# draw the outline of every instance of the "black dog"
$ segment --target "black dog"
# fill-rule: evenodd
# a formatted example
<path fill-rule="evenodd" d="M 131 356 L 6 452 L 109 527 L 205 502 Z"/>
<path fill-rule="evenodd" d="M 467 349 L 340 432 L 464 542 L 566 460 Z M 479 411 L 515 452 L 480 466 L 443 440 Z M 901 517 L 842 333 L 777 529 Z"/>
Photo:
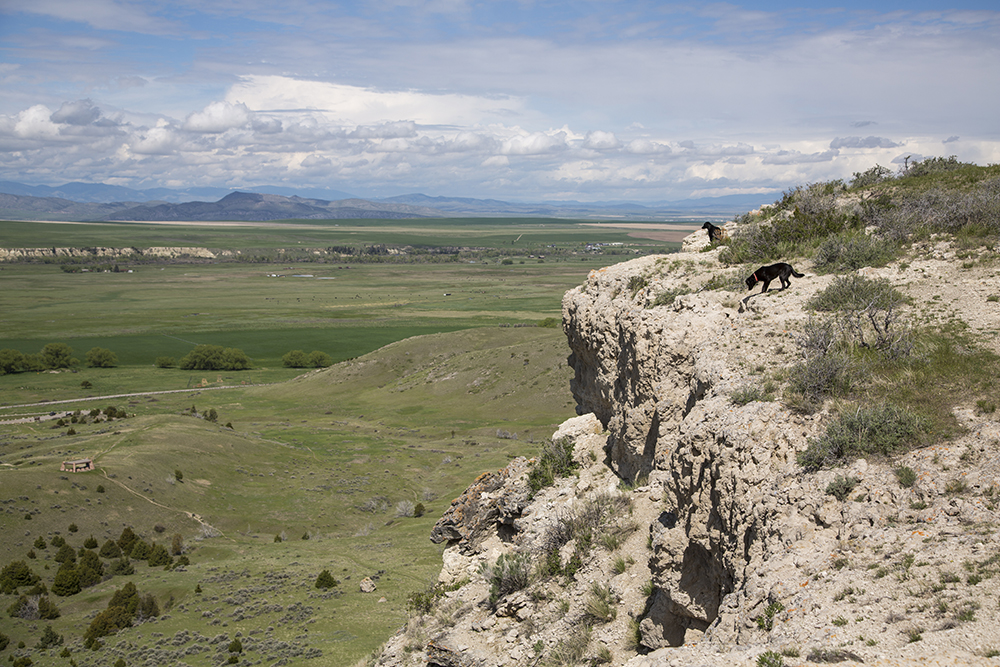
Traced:
<path fill-rule="evenodd" d="M 710 222 L 706 221 L 701 229 L 707 230 L 710 241 L 710 243 L 720 242 L 724 240 L 728 239 L 728 234 L 724 228 L 714 225 Z"/>
<path fill-rule="evenodd" d="M 763 266 L 756 270 L 745 282 L 749 290 L 752 290 L 758 282 L 763 282 L 763 288 L 761 293 L 768 291 L 769 284 L 777 277 L 780 281 L 782 290 L 790 286 L 789 276 L 793 276 L 799 278 L 804 277 L 804 274 L 797 273 L 789 263 L 777 263 L 769 266 Z"/>

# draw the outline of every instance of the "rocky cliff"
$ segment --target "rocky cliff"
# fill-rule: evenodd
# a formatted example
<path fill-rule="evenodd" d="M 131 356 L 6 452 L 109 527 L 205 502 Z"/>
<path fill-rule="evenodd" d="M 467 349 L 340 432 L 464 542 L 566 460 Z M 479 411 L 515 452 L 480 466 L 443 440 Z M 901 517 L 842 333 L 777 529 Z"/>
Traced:
<path fill-rule="evenodd" d="M 207 259 L 214 259 L 220 256 L 231 256 L 233 251 L 221 251 L 217 253 L 205 248 L 197 247 L 151 247 L 143 249 L 132 247 L 119 248 L 94 246 L 90 247 L 12 248 L 12 249 L 0 248 L 0 262 L 16 262 L 33 260 L 92 259 L 96 261 L 115 260 L 137 260 L 145 257 L 164 258 L 172 258 L 187 257 Z"/>
<path fill-rule="evenodd" d="M 570 442 L 577 468 L 533 493 L 528 473 L 540 464 L 521 460 L 476 481 L 439 522 L 432 539 L 448 544 L 439 586 L 416 604 L 409 624 L 376 657 L 377 664 L 518 665 L 550 664 L 709 665 L 843 663 L 890 664 L 999 664 L 997 573 L 1000 569 L 996 495 L 1000 488 L 1000 428 L 991 411 L 957 405 L 958 435 L 888 460 L 851 459 L 838 468 L 807 472 L 796 457 L 824 432 L 838 406 L 833 402 L 810 414 L 791 410 L 780 399 L 786 370 L 801 359 L 798 341 L 810 315 L 804 303 L 834 279 L 827 275 L 793 279 L 790 289 L 746 296 L 740 287 L 745 270 L 723 267 L 700 230 L 678 255 L 641 258 L 594 272 L 563 299 L 563 317 L 578 413 L 553 436 L 551 447 Z M 980 262 L 960 274 L 950 240 L 938 239 L 916 246 L 907 261 L 864 274 L 882 277 L 916 298 L 909 311 L 993 333 L 1000 315 L 993 295 L 1000 293 L 994 250 L 975 249 Z M 895 472 L 906 466 L 915 478 L 902 484 Z M 931 297 L 943 306 L 937 312 L 925 307 Z M 831 492 L 846 480 L 852 480 L 846 493 Z M 993 335 L 982 342 L 996 348 Z"/>

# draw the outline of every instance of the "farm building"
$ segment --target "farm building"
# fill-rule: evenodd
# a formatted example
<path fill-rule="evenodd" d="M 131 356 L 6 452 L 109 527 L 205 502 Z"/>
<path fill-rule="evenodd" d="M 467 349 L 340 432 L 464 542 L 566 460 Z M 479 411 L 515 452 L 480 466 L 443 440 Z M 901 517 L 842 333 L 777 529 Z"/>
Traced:
<path fill-rule="evenodd" d="M 85 459 L 72 460 L 63 462 L 60 470 L 68 472 L 81 472 L 93 470 L 94 468 L 93 460 L 89 458 L 83 458 Z"/>

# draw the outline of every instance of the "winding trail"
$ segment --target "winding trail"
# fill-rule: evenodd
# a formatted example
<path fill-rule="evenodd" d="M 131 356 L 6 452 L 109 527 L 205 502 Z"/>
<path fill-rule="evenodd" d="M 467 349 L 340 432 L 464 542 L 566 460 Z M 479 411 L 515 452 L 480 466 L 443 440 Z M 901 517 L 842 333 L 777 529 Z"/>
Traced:
<path fill-rule="evenodd" d="M 105 469 L 101 468 L 100 471 L 106 480 L 117 485 L 126 491 L 153 505 L 166 510 L 174 512 L 182 513 L 191 519 L 199 523 L 203 528 L 217 536 L 225 537 L 230 540 L 223 532 L 202 519 L 200 515 L 187 511 L 168 506 L 158 502 L 144 495 L 121 482 L 109 476 Z"/>

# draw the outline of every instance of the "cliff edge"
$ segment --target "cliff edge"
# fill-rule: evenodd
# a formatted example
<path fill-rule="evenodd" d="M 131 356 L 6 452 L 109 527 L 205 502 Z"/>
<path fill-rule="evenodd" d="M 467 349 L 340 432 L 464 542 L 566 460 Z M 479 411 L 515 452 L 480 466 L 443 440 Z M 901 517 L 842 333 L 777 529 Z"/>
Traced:
<path fill-rule="evenodd" d="M 439 586 L 411 602 L 411 620 L 372 660 L 380 665 L 466 665 L 607 664 L 651 667 L 663 665 L 932 664 L 1000 664 L 1000 609 L 996 573 L 1000 573 L 997 497 L 1000 487 L 1000 423 L 985 405 L 955 405 L 953 434 L 892 457 L 851 457 L 823 469 L 804 468 L 798 456 L 823 435 L 843 405 L 829 400 L 812 410 L 792 409 L 780 399 L 790 369 L 802 360 L 802 335 L 813 316 L 806 303 L 836 279 L 812 274 L 805 263 L 787 290 L 746 294 L 744 269 L 723 266 L 701 230 L 675 255 L 645 257 L 592 272 L 585 283 L 564 295 L 563 315 L 578 416 L 566 421 L 536 461 L 516 460 L 505 470 L 479 478 L 435 526 L 434 539 L 447 545 Z M 961 264 L 949 238 L 915 244 L 907 260 L 857 273 L 886 281 L 911 298 L 905 313 L 966 328 L 996 353 L 1000 286 L 993 249 L 972 250 L 979 261 Z M 562 455 L 564 459 L 550 481 L 538 473 Z"/>

